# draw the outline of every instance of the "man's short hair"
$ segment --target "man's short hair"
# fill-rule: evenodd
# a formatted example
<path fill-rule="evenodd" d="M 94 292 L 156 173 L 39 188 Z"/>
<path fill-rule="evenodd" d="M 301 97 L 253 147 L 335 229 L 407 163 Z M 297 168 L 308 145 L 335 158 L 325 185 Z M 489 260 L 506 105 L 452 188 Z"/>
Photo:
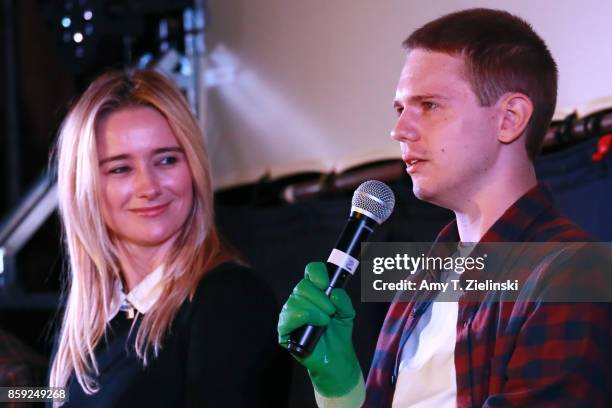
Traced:
<path fill-rule="evenodd" d="M 467 78 L 482 107 L 494 104 L 505 92 L 519 92 L 529 96 L 535 108 L 526 128 L 526 147 L 529 158 L 533 161 L 541 149 L 543 140 L 552 118 L 556 104 L 557 88 L 557 66 L 547 46 L 526 21 L 505 11 L 478 8 L 451 13 L 428 23 L 414 32 L 403 42 L 403 46 L 409 50 L 418 48 L 436 52 L 442 52 L 463 57 L 466 65 Z"/>

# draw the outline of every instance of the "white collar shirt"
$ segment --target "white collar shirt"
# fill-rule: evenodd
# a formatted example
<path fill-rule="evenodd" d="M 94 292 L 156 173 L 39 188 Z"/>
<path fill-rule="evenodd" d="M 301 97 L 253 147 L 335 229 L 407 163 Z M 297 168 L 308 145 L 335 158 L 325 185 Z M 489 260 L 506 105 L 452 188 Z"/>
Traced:
<path fill-rule="evenodd" d="M 130 319 L 134 317 L 135 313 L 145 314 L 150 310 L 160 297 L 164 287 L 162 280 L 163 274 L 163 265 L 159 265 L 154 271 L 149 274 L 128 293 L 124 292 L 120 279 L 116 279 L 108 317 L 108 321 L 112 320 L 120 311 L 125 311 Z"/>

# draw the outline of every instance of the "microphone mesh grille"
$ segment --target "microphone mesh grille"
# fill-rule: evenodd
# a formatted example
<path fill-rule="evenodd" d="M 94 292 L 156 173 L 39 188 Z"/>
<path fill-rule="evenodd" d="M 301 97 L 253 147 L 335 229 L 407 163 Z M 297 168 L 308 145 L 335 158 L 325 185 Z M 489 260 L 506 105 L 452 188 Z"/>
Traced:
<path fill-rule="evenodd" d="M 371 180 L 363 183 L 355 190 L 352 200 L 352 206 L 368 212 L 375 216 L 381 224 L 388 219 L 394 208 L 395 202 L 394 192 L 385 184 L 376 180 Z"/>

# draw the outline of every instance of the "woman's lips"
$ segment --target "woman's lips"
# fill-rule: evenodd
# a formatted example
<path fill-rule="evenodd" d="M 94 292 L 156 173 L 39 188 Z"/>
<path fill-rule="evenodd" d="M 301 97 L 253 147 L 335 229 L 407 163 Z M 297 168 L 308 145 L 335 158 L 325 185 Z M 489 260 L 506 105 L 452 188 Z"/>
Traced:
<path fill-rule="evenodd" d="M 165 211 L 169 206 L 170 202 L 164 204 L 156 206 L 136 208 L 129 210 L 139 216 L 146 217 L 153 217 L 159 215 Z"/>

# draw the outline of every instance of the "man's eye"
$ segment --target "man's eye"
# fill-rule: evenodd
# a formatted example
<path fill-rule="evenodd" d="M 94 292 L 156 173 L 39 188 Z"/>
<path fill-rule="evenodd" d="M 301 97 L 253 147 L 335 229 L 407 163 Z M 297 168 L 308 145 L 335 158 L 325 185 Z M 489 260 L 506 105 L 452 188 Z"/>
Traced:
<path fill-rule="evenodd" d="M 398 116 L 402 116 L 401 115 L 404 109 L 402 107 L 399 107 L 395 108 L 395 109 Z"/>
<path fill-rule="evenodd" d="M 158 163 L 162 165 L 170 165 L 175 164 L 178 160 L 176 157 L 172 156 L 167 156 L 162 158 L 161 158 Z"/>
<path fill-rule="evenodd" d="M 120 166 L 112 168 L 109 171 L 110 174 L 120 174 L 128 172 L 131 169 L 127 166 Z"/>
<path fill-rule="evenodd" d="M 436 103 L 427 101 L 423 101 L 425 102 L 422 102 L 422 106 L 425 111 L 429 111 L 437 108 L 438 106 Z"/>

